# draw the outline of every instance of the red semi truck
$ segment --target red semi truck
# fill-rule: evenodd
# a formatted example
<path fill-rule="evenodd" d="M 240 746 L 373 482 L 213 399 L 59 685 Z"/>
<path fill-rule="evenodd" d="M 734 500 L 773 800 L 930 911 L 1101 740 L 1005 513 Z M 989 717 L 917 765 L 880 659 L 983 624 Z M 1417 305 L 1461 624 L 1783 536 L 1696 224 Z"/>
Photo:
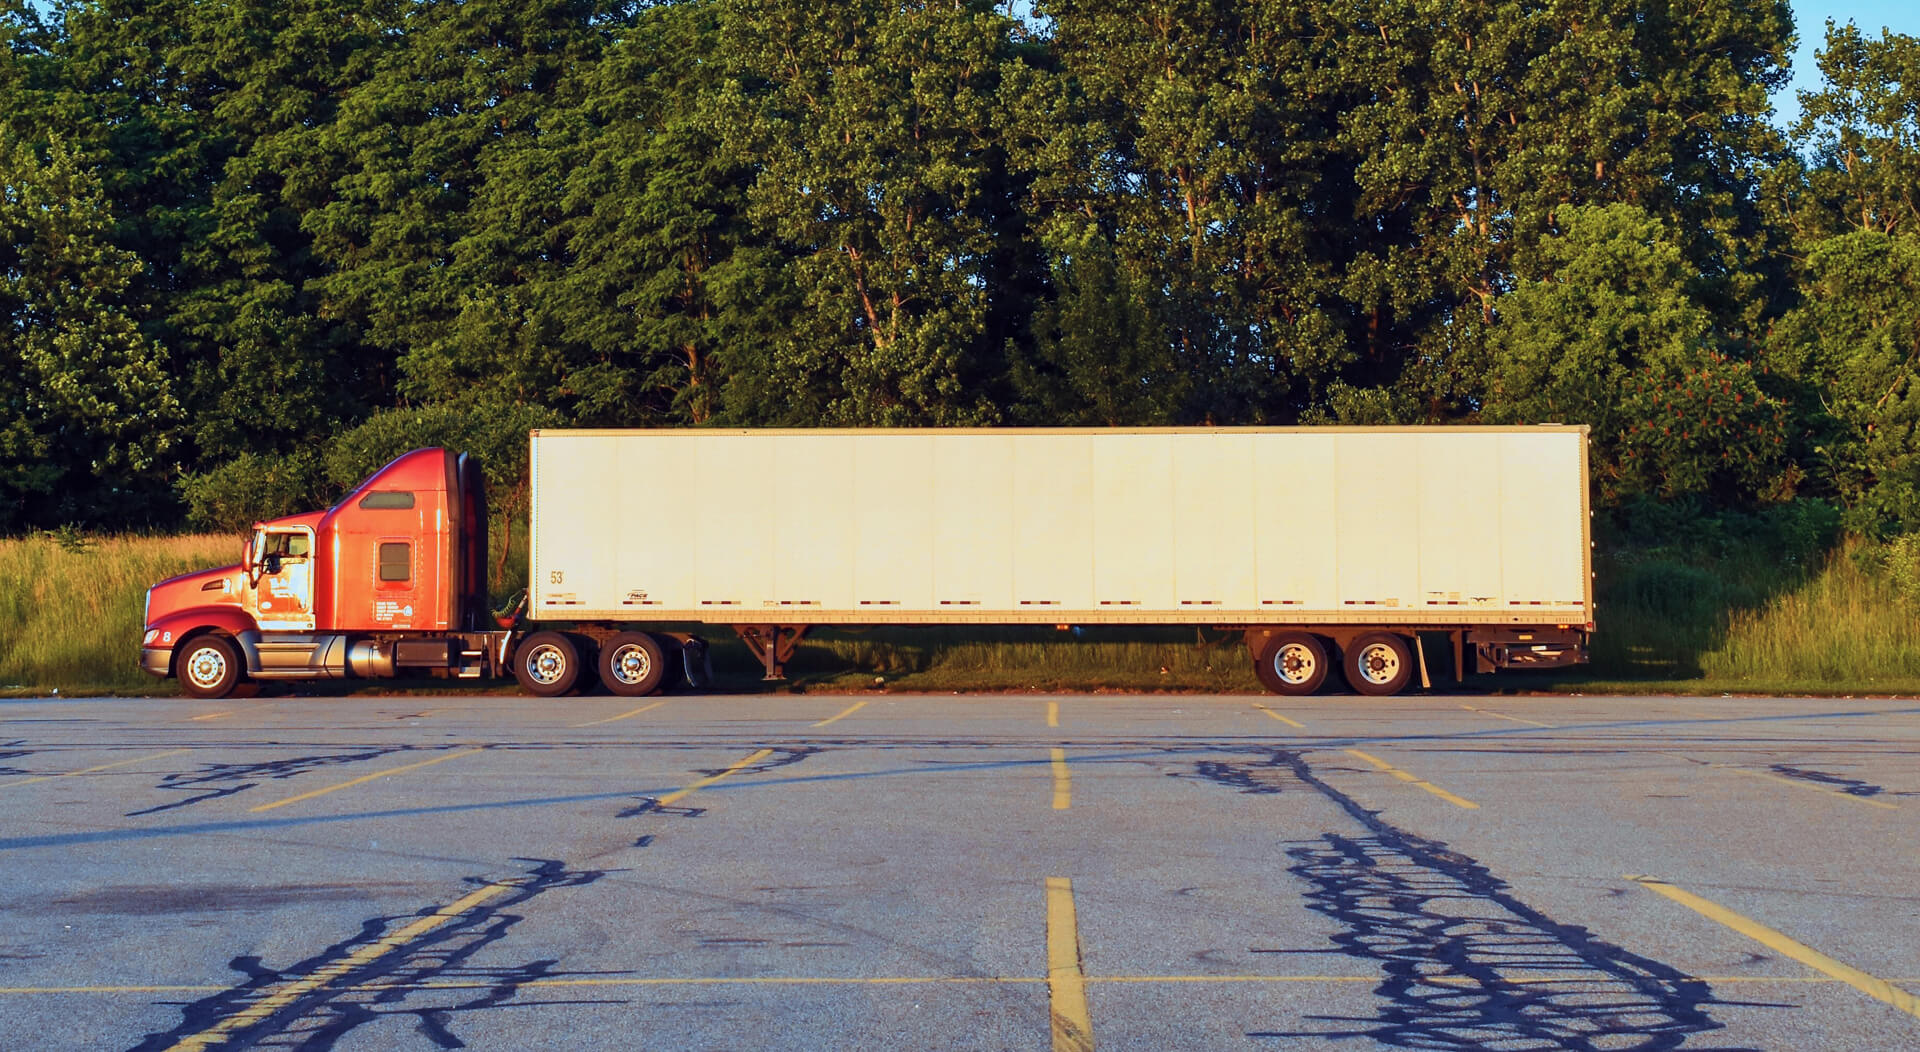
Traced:
<path fill-rule="evenodd" d="M 436 676 L 473 680 L 511 675 L 534 695 L 559 696 L 596 680 L 615 695 L 647 695 L 702 672 L 705 642 L 686 625 L 731 627 L 776 680 L 805 631 L 816 625 L 1183 625 L 1242 631 L 1261 682 L 1279 694 L 1310 694 L 1341 678 L 1362 694 L 1391 694 L 1428 677 L 1423 634 L 1448 640 L 1454 673 L 1584 662 L 1592 614 L 1585 427 L 1356 428 L 539 431 L 532 434 L 531 574 L 524 609 L 500 618 L 488 609 L 486 496 L 477 462 L 443 448 L 416 449 L 380 469 L 329 510 L 256 523 L 238 565 L 170 578 L 148 590 L 141 667 L 199 697 L 223 697 L 250 681 Z M 618 481 L 655 475 L 672 464 L 683 485 L 632 491 Z"/>

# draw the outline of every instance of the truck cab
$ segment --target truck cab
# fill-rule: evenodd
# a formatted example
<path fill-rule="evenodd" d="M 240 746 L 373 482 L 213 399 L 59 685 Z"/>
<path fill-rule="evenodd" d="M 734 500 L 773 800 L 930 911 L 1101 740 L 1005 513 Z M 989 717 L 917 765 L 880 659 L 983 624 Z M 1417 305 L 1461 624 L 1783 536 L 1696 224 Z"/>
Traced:
<path fill-rule="evenodd" d="M 187 693 L 202 697 L 223 697 L 247 680 L 334 678 L 418 673 L 472 677 L 498 673 L 506 638 L 488 615 L 486 503 L 479 465 L 466 455 L 435 447 L 407 452 L 371 476 L 330 509 L 255 523 L 237 565 L 176 577 L 155 585 L 148 593 L 140 665 L 152 675 L 178 677 Z"/>

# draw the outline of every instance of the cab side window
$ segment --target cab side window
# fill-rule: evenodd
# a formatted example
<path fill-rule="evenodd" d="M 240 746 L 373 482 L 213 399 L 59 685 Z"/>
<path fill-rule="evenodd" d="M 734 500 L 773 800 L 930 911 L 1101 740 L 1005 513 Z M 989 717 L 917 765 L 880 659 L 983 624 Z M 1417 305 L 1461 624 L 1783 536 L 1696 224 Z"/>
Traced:
<path fill-rule="evenodd" d="M 406 542 L 381 542 L 378 547 L 378 579 L 383 582 L 402 582 L 409 581 L 411 577 L 411 545 Z"/>
<path fill-rule="evenodd" d="M 263 554 L 279 556 L 283 558 L 304 558 L 308 556 L 310 545 L 308 537 L 303 533 L 269 533 L 266 538 Z"/>
<path fill-rule="evenodd" d="M 415 508 L 415 494 L 410 491 L 375 491 L 364 497 L 358 504 L 361 509 L 378 510 L 401 510 Z"/>

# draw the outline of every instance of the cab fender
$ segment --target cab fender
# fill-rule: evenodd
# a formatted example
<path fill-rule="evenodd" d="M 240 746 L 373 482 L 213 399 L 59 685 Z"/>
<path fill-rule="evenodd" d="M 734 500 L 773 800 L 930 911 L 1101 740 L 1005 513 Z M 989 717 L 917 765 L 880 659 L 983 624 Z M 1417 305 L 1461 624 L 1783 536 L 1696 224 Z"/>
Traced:
<path fill-rule="evenodd" d="M 149 625 L 142 643 L 142 648 L 171 650 L 195 635 L 211 630 L 230 636 L 241 649 L 249 672 L 258 672 L 260 668 L 257 644 L 261 635 L 252 616 L 231 606 L 210 606 L 175 611 Z"/>

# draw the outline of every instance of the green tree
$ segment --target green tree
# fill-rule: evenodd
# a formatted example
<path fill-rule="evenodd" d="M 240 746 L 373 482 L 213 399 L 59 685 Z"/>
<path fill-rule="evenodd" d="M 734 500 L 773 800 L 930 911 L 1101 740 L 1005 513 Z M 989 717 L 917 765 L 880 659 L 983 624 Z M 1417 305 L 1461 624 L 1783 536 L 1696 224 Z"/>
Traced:
<path fill-rule="evenodd" d="M 1527 246 L 1561 231 L 1560 213 L 1569 206 L 1627 203 L 1664 222 L 1688 266 L 1702 276 L 1696 294 L 1730 332 L 1759 325 L 1769 240 L 1755 198 L 1759 170 L 1780 148 L 1768 122 L 1767 92 L 1782 83 L 1792 21 L 1779 1 L 1712 0 L 1690 5 L 1624 3 L 1619 0 L 1347 0 L 1331 8 L 1345 27 L 1338 79 L 1362 100 L 1342 116 L 1343 142 L 1358 160 L 1354 175 L 1359 190 L 1345 290 L 1361 307 L 1367 331 L 1348 335 L 1365 349 L 1360 386 L 1401 385 L 1433 415 L 1471 414 L 1476 408 L 1484 346 L 1504 293 L 1517 280 L 1542 277 L 1525 269 Z"/>
<path fill-rule="evenodd" d="M 1074 244 L 1056 244 L 1053 255 L 1053 297 L 1038 306 L 1033 317 L 1035 345 L 1031 354 L 1014 358 L 1013 381 L 1020 400 L 1016 410 L 1018 422 L 1056 426 L 1115 426 L 1164 425 L 1178 422 L 1191 399 L 1193 379 L 1176 356 L 1159 309 L 1164 303 L 1153 284 L 1128 271 L 1102 234 L 1088 229 Z"/>
<path fill-rule="evenodd" d="M 1852 23 L 1838 27 L 1828 20 L 1825 47 L 1815 54 L 1824 84 L 1817 92 L 1800 92 L 1801 113 L 1793 135 L 1812 163 L 1791 173 L 1805 180 L 1804 192 L 1789 216 L 1803 242 L 1851 230 L 1912 234 L 1920 229 L 1920 52 L 1920 38 L 1884 32 L 1878 41 L 1867 37 Z"/>
<path fill-rule="evenodd" d="M 1854 26 L 1827 25 L 1825 46 L 1817 55 L 1824 82 L 1819 91 L 1801 94 L 1802 114 L 1794 135 L 1807 160 L 1782 167 L 1773 187 L 1783 223 L 1794 233 L 1798 303 L 1768 335 L 1769 360 L 1780 369 L 1795 399 L 1805 435 L 1799 458 L 1810 488 L 1844 502 L 1853 529 L 1884 535 L 1920 529 L 1920 319 L 1914 289 L 1920 286 L 1920 40 L 1895 33 L 1869 39 Z"/>
<path fill-rule="evenodd" d="M 647 8 L 607 51 L 590 76 L 580 108 L 577 160 L 569 159 L 562 181 L 561 229 L 568 265 L 547 281 L 542 296 L 559 324 L 559 338 L 577 344 L 590 361 L 578 375 L 580 420 L 616 424 L 707 422 L 723 409 L 720 391 L 730 377 L 731 348 L 753 344 L 784 325 L 778 306 L 791 296 L 767 295 L 779 277 L 780 264 L 751 233 L 745 214 L 750 168 L 723 152 L 711 111 L 724 79 L 716 4 L 684 3 Z"/>
<path fill-rule="evenodd" d="M 1038 7 L 1051 24 L 1056 70 L 1019 81 L 1016 162 L 1030 173 L 1042 215 L 1035 220 L 1051 256 L 1058 305 L 1037 317 L 1040 351 L 1087 359 L 1069 346 L 1088 337 L 1058 330 L 1060 322 L 1084 323 L 1090 293 L 1124 274 L 1133 314 L 1131 342 L 1107 371 L 1108 397 L 1132 405 L 1151 389 L 1154 417 L 1185 422 L 1291 422 L 1314 403 L 1353 352 L 1342 337 L 1351 308 L 1341 297 L 1334 263 L 1335 233 L 1351 216 L 1348 168 L 1335 147 L 1342 94 L 1327 69 L 1341 28 L 1312 5 L 1252 5 L 1205 0 L 1102 1 L 1053 0 Z M 1151 376 L 1117 377 L 1143 356 Z M 1148 337 L 1163 343 L 1158 352 L 1143 346 Z M 1081 388 L 1098 375 L 1082 371 Z"/>
<path fill-rule="evenodd" d="M 366 70 L 340 97 L 331 121 L 300 140 L 318 173 L 300 222 L 325 270 L 311 281 L 325 316 L 354 319 L 367 342 L 390 356 L 395 372 L 380 383 L 386 400 L 442 401 L 482 388 L 501 400 L 569 406 L 596 391 L 573 375 L 584 364 L 537 292 L 565 264 L 560 207 L 582 82 L 628 17 L 628 4 L 595 0 L 476 0 L 467 3 L 410 5 L 382 11 L 374 30 L 400 42 L 376 52 Z"/>
<path fill-rule="evenodd" d="M 1751 496 L 1772 480 L 1784 452 L 1787 407 L 1764 392 L 1752 363 L 1730 357 L 1715 339 L 1714 318 L 1690 288 L 1698 279 L 1671 229 L 1630 204 L 1567 207 L 1558 212 L 1559 231 L 1531 245 L 1521 264 L 1542 277 L 1522 280 L 1501 299 L 1489 342 L 1492 360 L 1485 412 L 1490 421 L 1587 423 L 1594 427 L 1592 467 L 1605 504 L 1643 495 L 1665 498 L 1700 496 L 1733 502 Z"/>
<path fill-rule="evenodd" d="M 755 170 L 748 196 L 751 219 L 781 247 L 802 307 L 757 347 L 739 347 L 735 372 L 758 372 L 770 393 L 792 392 L 786 412 L 778 402 L 762 407 L 773 417 L 851 424 L 958 424 L 987 422 L 999 417 L 992 387 L 1005 372 L 992 318 L 996 308 L 996 211 L 1007 199 L 996 178 L 1004 165 L 1000 88 L 1014 24 L 987 1 L 879 3 L 870 0 L 824 5 L 791 0 L 728 0 L 721 34 L 733 77 L 718 114 L 730 156 Z"/>
<path fill-rule="evenodd" d="M 130 312 L 126 295 L 142 271 L 140 259 L 112 244 L 113 214 L 103 189 L 76 151 L 55 140 L 47 155 L 0 132 L 0 363 L 0 530 L 68 522 L 128 523 L 152 520 L 165 493 L 162 477 L 181 417 L 170 383 L 164 351 L 141 333 Z"/>
<path fill-rule="evenodd" d="M 1786 315 L 1771 335 L 1769 360 L 1778 363 L 1802 399 L 1802 413 L 1812 436 L 1805 458 L 1818 489 L 1829 489 L 1848 506 L 1850 526 L 1868 533 L 1887 534 L 1920 530 L 1920 298 L 1920 237 L 1858 230 L 1816 241 L 1805 264 L 1804 303 Z"/>

